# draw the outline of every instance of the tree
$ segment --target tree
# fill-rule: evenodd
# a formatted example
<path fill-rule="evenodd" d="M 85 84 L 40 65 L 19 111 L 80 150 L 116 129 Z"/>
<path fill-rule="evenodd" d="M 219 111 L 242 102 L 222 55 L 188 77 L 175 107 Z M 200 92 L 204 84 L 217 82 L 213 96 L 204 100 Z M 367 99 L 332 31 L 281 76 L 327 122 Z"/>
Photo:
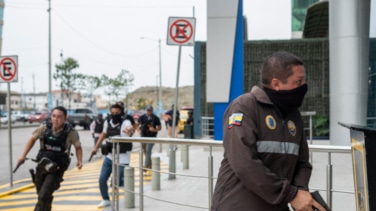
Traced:
<path fill-rule="evenodd" d="M 79 67 L 78 61 L 72 58 L 66 58 L 61 64 L 57 64 L 55 65 L 56 69 L 56 71 L 53 75 L 54 80 L 59 80 L 60 82 L 59 86 L 61 90 L 65 95 L 68 99 L 69 103 L 68 107 L 71 108 L 71 97 L 74 92 L 79 89 L 83 87 L 84 83 L 83 82 L 86 76 L 82 74 L 76 73 L 73 71 Z"/>
<path fill-rule="evenodd" d="M 102 83 L 105 88 L 106 86 L 106 89 L 105 94 L 109 95 L 111 102 L 111 97 L 114 96 L 117 100 L 124 90 L 125 93 L 124 96 L 126 96 L 127 92 L 127 88 L 132 85 L 134 78 L 133 74 L 132 74 L 127 70 L 121 70 L 121 72 L 114 78 L 110 78 L 106 75 L 102 75 L 101 78 Z"/>
<path fill-rule="evenodd" d="M 95 106 L 95 101 L 93 98 L 95 90 L 102 86 L 101 78 L 100 78 L 96 76 L 92 76 L 88 75 L 84 78 L 83 82 L 85 89 L 86 95 L 90 100 L 90 107 L 94 108 Z"/>

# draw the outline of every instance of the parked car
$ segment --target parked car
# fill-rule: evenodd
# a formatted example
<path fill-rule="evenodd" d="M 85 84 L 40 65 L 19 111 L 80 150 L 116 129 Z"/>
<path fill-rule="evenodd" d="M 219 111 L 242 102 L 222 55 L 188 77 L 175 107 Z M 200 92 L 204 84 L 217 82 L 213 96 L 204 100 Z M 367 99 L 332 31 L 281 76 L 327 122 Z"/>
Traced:
<path fill-rule="evenodd" d="M 28 111 L 13 111 L 11 112 L 13 117 L 14 115 L 16 119 L 16 121 L 21 121 L 25 122 L 29 120 L 30 114 L 32 112 Z"/>
<path fill-rule="evenodd" d="M 33 123 L 36 122 L 40 123 L 44 121 L 49 117 L 49 113 L 46 111 L 42 111 L 40 112 L 36 112 L 32 114 L 30 114 L 29 119 L 29 123 Z"/>
<path fill-rule="evenodd" d="M 1 124 L 7 124 L 8 122 L 8 118 L 7 114 L 1 114 L 0 119 Z M 16 121 L 16 120 L 15 116 L 11 115 L 11 122 L 13 125 Z"/>
<path fill-rule="evenodd" d="M 91 122 L 97 118 L 98 112 L 98 111 L 94 109 L 87 107 L 89 108 L 78 108 L 73 110 L 72 113 L 68 114 L 68 122 L 74 127 L 77 125 L 82 126 L 85 130 L 89 130 Z"/>

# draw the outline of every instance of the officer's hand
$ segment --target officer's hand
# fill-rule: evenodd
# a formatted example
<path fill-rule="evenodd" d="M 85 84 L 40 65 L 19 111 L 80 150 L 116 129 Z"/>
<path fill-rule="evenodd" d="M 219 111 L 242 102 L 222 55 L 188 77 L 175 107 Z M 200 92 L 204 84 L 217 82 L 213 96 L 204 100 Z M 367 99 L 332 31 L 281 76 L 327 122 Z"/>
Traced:
<path fill-rule="evenodd" d="M 25 157 L 19 157 L 17 164 L 18 165 L 20 165 L 24 163 L 26 159 Z"/>
<path fill-rule="evenodd" d="M 295 197 L 290 203 L 294 210 L 299 211 L 313 211 L 312 205 L 321 211 L 326 211 L 319 203 L 312 198 L 311 194 L 307 191 L 302 190 L 298 190 L 298 191 Z"/>
<path fill-rule="evenodd" d="M 78 160 L 77 159 L 76 167 L 79 169 L 83 168 L 82 167 L 82 161 Z"/>
<path fill-rule="evenodd" d="M 97 148 L 95 146 L 92 151 L 92 155 L 93 153 L 95 155 L 97 152 Z"/>

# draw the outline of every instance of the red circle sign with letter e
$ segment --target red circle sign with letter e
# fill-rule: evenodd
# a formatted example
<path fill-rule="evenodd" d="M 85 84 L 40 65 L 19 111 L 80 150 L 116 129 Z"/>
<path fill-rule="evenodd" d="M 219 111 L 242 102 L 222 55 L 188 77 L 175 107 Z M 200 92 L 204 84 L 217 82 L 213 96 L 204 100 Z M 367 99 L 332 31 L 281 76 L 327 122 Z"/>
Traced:
<path fill-rule="evenodd" d="M 0 57 L 0 82 L 17 82 L 18 79 L 17 74 L 18 70 L 17 69 L 17 56 L 8 56 L 6 57 Z"/>
<path fill-rule="evenodd" d="M 169 20 L 168 36 L 167 40 L 167 44 L 172 45 L 190 45 L 190 46 L 194 45 L 195 25 L 195 18 L 184 18 L 170 17 Z"/>

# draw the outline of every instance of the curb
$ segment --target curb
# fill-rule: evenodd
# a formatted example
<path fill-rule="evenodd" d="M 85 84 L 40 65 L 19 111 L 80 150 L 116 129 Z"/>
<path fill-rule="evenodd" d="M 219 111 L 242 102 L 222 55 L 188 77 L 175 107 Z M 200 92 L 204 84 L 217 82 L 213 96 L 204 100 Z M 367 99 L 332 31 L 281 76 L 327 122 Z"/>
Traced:
<path fill-rule="evenodd" d="M 23 191 L 34 187 L 36 185 L 32 184 L 30 184 L 20 187 L 11 189 L 11 190 L 0 193 L 0 198 L 10 195 L 14 194 L 15 193 Z"/>

